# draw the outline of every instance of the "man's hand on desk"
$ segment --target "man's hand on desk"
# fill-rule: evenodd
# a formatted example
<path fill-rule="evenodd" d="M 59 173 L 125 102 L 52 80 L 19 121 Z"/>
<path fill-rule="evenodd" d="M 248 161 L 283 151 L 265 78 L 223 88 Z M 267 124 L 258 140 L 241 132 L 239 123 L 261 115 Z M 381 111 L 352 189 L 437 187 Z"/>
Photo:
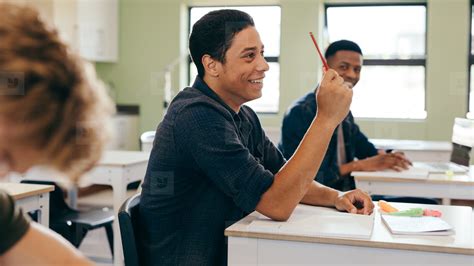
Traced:
<path fill-rule="evenodd" d="M 412 163 L 406 157 L 403 152 L 393 152 L 391 153 L 379 154 L 372 157 L 357 161 L 356 164 L 357 171 L 377 171 L 381 170 L 390 169 L 397 171 L 400 171 L 408 169 Z"/>
<path fill-rule="evenodd" d="M 359 189 L 355 189 L 347 192 L 342 193 L 336 198 L 334 206 L 340 211 L 346 211 L 350 213 L 356 214 L 360 214 L 369 215 L 373 212 L 374 206 L 373 202 L 368 194 Z"/>

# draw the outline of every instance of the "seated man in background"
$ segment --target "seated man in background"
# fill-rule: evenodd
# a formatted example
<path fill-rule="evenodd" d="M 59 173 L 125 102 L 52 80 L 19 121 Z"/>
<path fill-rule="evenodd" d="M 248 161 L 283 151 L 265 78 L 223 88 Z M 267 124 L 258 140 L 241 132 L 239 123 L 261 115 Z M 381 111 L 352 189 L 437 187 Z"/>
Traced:
<path fill-rule="evenodd" d="M 370 214 L 374 207 L 368 195 L 359 190 L 342 193 L 315 182 L 314 177 L 323 158 L 333 130 L 347 114 L 353 93 L 334 70 L 330 70 L 324 75 L 317 95 L 313 95 L 320 107 L 294 156 L 287 161 L 266 136 L 255 112 L 244 103 L 261 97 L 265 73 L 270 68 L 264 58 L 264 48 L 252 18 L 246 13 L 235 10 L 221 10 L 211 12 L 202 17 L 193 27 L 189 42 L 190 53 L 199 73 L 192 87 L 183 89 L 173 100 L 163 120 L 158 127 L 143 186 L 140 205 L 141 237 L 143 241 L 144 265 L 227 265 L 227 249 L 224 229 L 255 210 L 275 220 L 287 220 L 300 202 L 312 205 L 328 206 L 353 213 Z M 359 202 L 362 206 L 359 210 L 353 205 Z"/>
<path fill-rule="evenodd" d="M 69 53 L 68 48 L 60 41 L 57 32 L 48 29 L 40 19 L 37 12 L 29 8 L 0 3 L 0 178 L 12 172 L 24 173 L 36 165 L 52 167 L 69 176 L 74 183 L 82 173 L 90 169 L 100 157 L 102 148 L 109 131 L 104 125 L 113 112 L 113 106 L 102 85 L 96 78 L 92 69 L 86 71 L 84 64 L 79 58 Z M 92 263 L 62 237 L 47 228 L 28 220 L 15 205 L 14 201 L 5 191 L 0 191 L 0 265 L 6 266 L 31 265 L 92 265 Z"/>
<path fill-rule="evenodd" d="M 393 169 L 398 171 L 409 167 L 410 162 L 401 152 L 387 153 L 377 150 L 364 134 L 360 130 L 350 111 L 333 133 L 331 140 L 323 161 L 315 178 L 319 182 L 327 186 L 344 191 L 350 190 L 355 188 L 354 178 L 349 174 L 354 171 L 373 171 L 389 169 Z M 315 99 L 315 91 L 313 91 L 298 100 L 289 108 L 284 117 L 282 127 L 282 135 L 279 147 L 286 159 L 291 158 L 312 122 L 312 118 L 318 112 L 319 107 Z M 360 47 L 353 41 L 341 40 L 330 44 L 325 53 L 325 57 L 330 68 L 335 70 L 344 80 L 349 87 L 353 88 L 359 80 L 363 61 L 363 56 Z"/>

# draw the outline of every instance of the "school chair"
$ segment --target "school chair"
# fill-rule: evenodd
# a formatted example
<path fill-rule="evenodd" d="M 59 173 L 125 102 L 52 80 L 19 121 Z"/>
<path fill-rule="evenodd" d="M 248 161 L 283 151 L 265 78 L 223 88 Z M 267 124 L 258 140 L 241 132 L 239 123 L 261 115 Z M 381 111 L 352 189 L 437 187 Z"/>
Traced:
<path fill-rule="evenodd" d="M 137 266 L 141 265 L 141 249 L 140 245 L 139 220 L 139 206 L 141 194 L 136 194 L 125 201 L 121 207 L 118 215 L 123 252 L 125 262 L 125 266 Z"/>
<path fill-rule="evenodd" d="M 54 182 L 47 181 L 27 180 L 22 180 L 21 183 L 48 185 L 53 185 L 56 189 L 50 193 L 50 228 L 62 236 L 70 242 L 77 248 L 79 247 L 88 232 L 88 231 L 103 227 L 105 228 L 108 242 L 112 254 L 113 256 L 113 231 L 112 224 L 114 220 L 114 215 L 113 210 L 103 209 L 94 209 L 86 211 L 80 211 L 69 207 L 65 201 L 63 189 Z"/>

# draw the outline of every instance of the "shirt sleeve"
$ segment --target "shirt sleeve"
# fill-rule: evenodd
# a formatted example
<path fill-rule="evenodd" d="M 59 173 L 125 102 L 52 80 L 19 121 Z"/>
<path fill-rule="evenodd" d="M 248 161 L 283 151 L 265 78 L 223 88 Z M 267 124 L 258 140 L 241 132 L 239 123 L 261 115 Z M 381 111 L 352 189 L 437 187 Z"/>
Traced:
<path fill-rule="evenodd" d="M 242 143 L 240 133 L 237 129 L 230 115 L 225 114 L 218 110 L 214 107 L 205 105 L 193 106 L 189 106 L 182 110 L 177 116 L 175 120 L 174 129 L 175 140 L 181 152 L 185 152 L 191 155 L 199 167 L 210 180 L 224 193 L 233 199 L 234 203 L 245 212 L 250 212 L 254 211 L 263 193 L 272 185 L 274 177 L 272 172 L 264 168 Z"/>
<path fill-rule="evenodd" d="M 24 217 L 22 213 L 17 206 L 15 206 L 14 200 L 6 193 L 0 190 L 0 251 L 0 255 L 2 255 L 18 242 L 25 234 L 29 227 L 29 221 Z"/>
<path fill-rule="evenodd" d="M 268 137 L 263 132 L 264 136 L 264 164 L 265 168 L 269 170 L 274 174 L 278 173 L 278 172 L 283 166 L 286 162 L 286 161 L 282 154 L 274 145 Z"/>

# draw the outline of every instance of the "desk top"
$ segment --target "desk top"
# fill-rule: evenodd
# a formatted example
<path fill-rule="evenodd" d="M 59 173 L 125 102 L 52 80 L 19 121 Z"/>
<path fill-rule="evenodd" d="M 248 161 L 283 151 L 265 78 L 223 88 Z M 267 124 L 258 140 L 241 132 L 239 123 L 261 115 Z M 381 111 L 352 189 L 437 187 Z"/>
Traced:
<path fill-rule="evenodd" d="M 384 176 L 376 176 L 372 173 L 366 176 L 361 171 L 354 177 L 356 181 L 367 181 L 390 182 L 405 182 L 428 183 L 451 184 L 474 186 L 474 165 L 471 165 L 468 173 L 462 174 L 455 174 L 451 175 L 441 174 L 435 173 L 429 174 L 428 178 L 419 178 L 397 177 L 396 175 L 393 177 L 388 176 L 390 172 L 384 172 Z"/>
<path fill-rule="evenodd" d="M 105 151 L 101 159 L 98 163 L 98 166 L 124 166 L 142 163 L 147 163 L 149 159 L 150 153 L 148 152 L 132 151 L 107 150 L 109 151 Z"/>
<path fill-rule="evenodd" d="M 407 140 L 385 139 L 369 139 L 378 149 L 391 149 L 402 150 L 409 151 L 407 150 L 418 151 L 445 151 L 450 152 L 452 149 L 452 143 L 447 141 L 435 141 L 413 140 Z"/>
<path fill-rule="evenodd" d="M 5 191 L 10 195 L 16 200 L 17 200 L 49 192 L 54 191 L 54 186 L 50 185 L 25 184 L 17 183 L 0 183 L 0 189 Z"/>
<path fill-rule="evenodd" d="M 393 203 L 394 206 L 400 209 L 406 209 L 416 207 L 422 207 L 440 210 L 443 214 L 443 219 L 455 228 L 455 235 L 445 236 L 392 235 L 383 223 L 379 214 L 378 209 L 376 209 L 373 232 L 370 239 L 348 239 L 333 237 L 312 237 L 287 234 L 277 234 L 269 232 L 257 232 L 248 230 L 248 225 L 261 214 L 254 212 L 225 230 L 225 235 L 232 237 L 243 237 L 304 242 L 358 246 L 419 251 L 474 255 L 474 215 L 471 207 L 459 206 L 439 206 L 403 203 Z M 298 205 L 298 212 L 302 209 L 313 212 L 326 212 L 328 208 L 318 207 L 303 205 Z"/>

